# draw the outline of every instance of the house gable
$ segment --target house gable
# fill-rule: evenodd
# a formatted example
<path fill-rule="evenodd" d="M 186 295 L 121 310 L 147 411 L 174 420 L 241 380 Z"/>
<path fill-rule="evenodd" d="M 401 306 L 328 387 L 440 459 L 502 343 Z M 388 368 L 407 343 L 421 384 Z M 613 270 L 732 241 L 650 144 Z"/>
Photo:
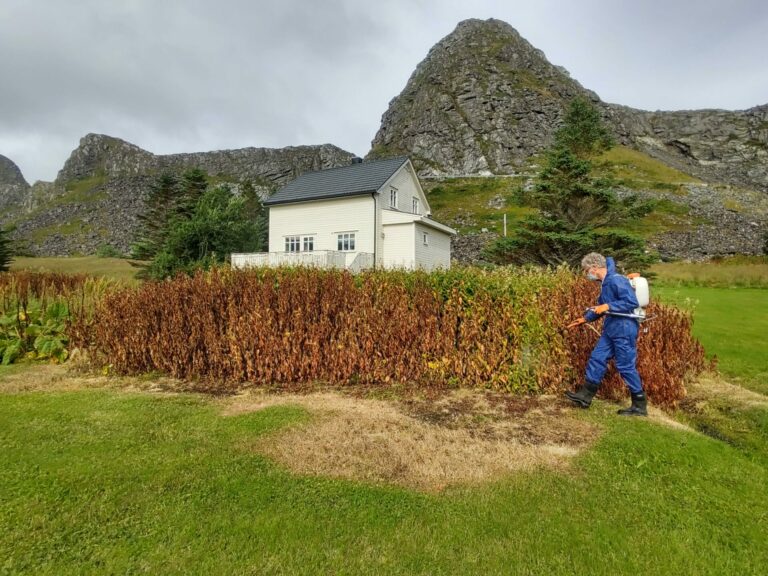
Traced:
<path fill-rule="evenodd" d="M 431 214 L 431 209 L 425 194 L 421 186 L 412 163 L 408 159 L 378 190 L 381 200 L 381 207 L 384 209 L 395 209 L 402 212 L 413 213 L 426 216 Z M 397 206 L 393 208 L 390 204 L 391 192 L 393 188 L 397 191 Z M 413 207 L 413 201 L 414 197 L 418 202 L 418 212 L 414 212 Z"/>

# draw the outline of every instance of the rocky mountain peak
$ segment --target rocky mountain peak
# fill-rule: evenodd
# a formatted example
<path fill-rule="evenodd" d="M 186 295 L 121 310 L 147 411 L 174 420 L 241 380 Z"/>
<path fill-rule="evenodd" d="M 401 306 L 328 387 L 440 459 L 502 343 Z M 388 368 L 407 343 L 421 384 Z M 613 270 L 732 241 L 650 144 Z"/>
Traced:
<path fill-rule="evenodd" d="M 22 201 L 30 187 L 17 165 L 7 157 L 0 155 L 0 224 L 4 220 L 3 214 L 8 212 Z"/>
<path fill-rule="evenodd" d="M 547 147 L 569 101 L 579 95 L 598 101 L 598 97 L 573 80 L 564 69 L 551 64 L 542 52 L 531 45 L 509 24 L 495 19 L 473 20 L 460 22 L 454 31 L 435 45 L 416 69 L 401 94 L 392 100 L 382 119 L 382 125 L 372 143 L 371 157 L 402 153 L 410 154 L 423 175 L 450 175 L 512 172 L 531 155 Z"/>
<path fill-rule="evenodd" d="M 79 180 L 98 175 L 123 176 L 129 176 L 139 174 L 151 164 L 153 155 L 135 145 L 123 140 L 108 135 L 89 133 L 80 139 L 79 145 L 72 153 L 58 174 L 56 182 L 61 183 L 73 180 Z"/>
<path fill-rule="evenodd" d="M 14 185 L 29 186 L 23 175 L 17 165 L 10 159 L 0 154 L 0 186 L 5 185 Z"/>

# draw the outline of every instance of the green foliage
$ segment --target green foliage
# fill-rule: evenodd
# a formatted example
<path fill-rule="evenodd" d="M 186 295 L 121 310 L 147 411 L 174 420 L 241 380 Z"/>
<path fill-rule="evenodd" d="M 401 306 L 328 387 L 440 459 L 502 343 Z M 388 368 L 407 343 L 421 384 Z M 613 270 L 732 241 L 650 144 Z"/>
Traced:
<path fill-rule="evenodd" d="M 180 195 L 179 183 L 176 177 L 170 174 L 162 174 L 151 186 L 145 210 L 139 217 L 141 228 L 139 239 L 132 247 L 132 254 L 134 258 L 151 260 L 163 244 L 169 221 L 176 211 L 176 204 Z"/>
<path fill-rule="evenodd" d="M 11 242 L 8 235 L 7 231 L 0 227 L 0 272 L 5 271 L 9 269 L 12 258 Z"/>
<path fill-rule="evenodd" d="M 563 126 L 558 130 L 555 136 L 555 148 L 565 148 L 571 151 L 579 158 L 589 158 L 606 151 L 612 147 L 614 143 L 611 134 L 602 121 L 598 110 L 585 98 L 578 97 L 571 101 L 569 108 L 566 113 Z"/>
<path fill-rule="evenodd" d="M 55 302 L 47 306 L 42 305 L 38 302 L 19 305 L 16 310 L 11 310 L 0 316 L 0 363 L 7 365 L 21 358 L 48 360 L 56 362 L 64 361 L 68 355 L 67 347 L 68 339 L 66 332 L 68 316 L 68 307 L 62 302 Z"/>
<path fill-rule="evenodd" d="M 524 219 L 512 236 L 500 239 L 486 250 L 488 257 L 499 264 L 536 264 L 554 266 L 565 264 L 576 267 L 584 254 L 596 250 L 613 255 L 627 266 L 642 269 L 650 263 L 651 257 L 645 253 L 643 239 L 617 229 L 624 223 L 641 219 L 652 210 L 651 203 L 642 202 L 634 194 L 620 200 L 615 192 L 616 180 L 609 174 L 596 175 L 591 157 L 603 151 L 611 143 L 607 131 L 600 121 L 599 115 L 586 100 L 574 100 L 563 127 L 557 132 L 554 145 L 547 153 L 533 190 L 524 196 L 524 201 L 539 212 Z"/>
<path fill-rule="evenodd" d="M 219 185 L 202 193 L 194 204 L 190 204 L 172 216 L 163 232 L 162 244 L 155 254 L 146 271 L 148 277 L 156 279 L 166 278 L 180 272 L 191 272 L 199 268 L 207 269 L 216 264 L 223 263 L 231 252 L 258 251 L 264 247 L 266 232 L 266 222 L 260 202 L 255 194 L 249 198 L 242 196 L 236 198 L 228 185 Z M 188 199 L 197 194 L 196 189 Z"/>
<path fill-rule="evenodd" d="M 96 256 L 100 258 L 119 258 L 123 256 L 114 246 L 105 243 L 98 246 L 96 252 Z"/>
<path fill-rule="evenodd" d="M 142 230 L 138 240 L 132 247 L 132 256 L 140 260 L 148 260 L 150 264 L 136 264 L 141 268 L 140 277 L 159 279 L 171 276 L 181 271 L 190 272 L 198 268 L 208 268 L 215 263 L 222 263 L 231 252 L 262 250 L 267 242 L 267 216 L 252 182 L 243 182 L 241 195 L 236 198 L 228 184 L 211 185 L 205 171 L 194 169 L 187 172 L 180 178 L 167 174 L 161 175 L 151 187 L 145 213 L 141 216 Z"/>

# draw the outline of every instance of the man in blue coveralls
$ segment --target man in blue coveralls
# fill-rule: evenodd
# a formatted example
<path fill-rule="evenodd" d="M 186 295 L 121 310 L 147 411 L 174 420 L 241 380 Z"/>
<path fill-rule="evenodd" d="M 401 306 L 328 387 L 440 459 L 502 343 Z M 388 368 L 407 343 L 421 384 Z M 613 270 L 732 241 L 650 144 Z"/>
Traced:
<path fill-rule="evenodd" d="M 575 323 L 591 322 L 605 316 L 601 337 L 594 348 L 587 364 L 585 384 L 576 392 L 569 391 L 565 394 L 571 401 L 584 408 L 588 408 L 599 387 L 607 368 L 608 361 L 613 358 L 617 369 L 631 393 L 631 406 L 618 411 L 619 415 L 638 416 L 647 416 L 647 399 L 642 387 L 642 383 L 636 367 L 639 320 L 625 315 L 632 315 L 639 305 L 633 289 L 626 277 L 616 272 L 614 260 L 595 253 L 590 253 L 582 259 L 581 265 L 584 272 L 590 280 L 601 281 L 601 290 L 597 305 L 588 309 L 583 318 Z"/>

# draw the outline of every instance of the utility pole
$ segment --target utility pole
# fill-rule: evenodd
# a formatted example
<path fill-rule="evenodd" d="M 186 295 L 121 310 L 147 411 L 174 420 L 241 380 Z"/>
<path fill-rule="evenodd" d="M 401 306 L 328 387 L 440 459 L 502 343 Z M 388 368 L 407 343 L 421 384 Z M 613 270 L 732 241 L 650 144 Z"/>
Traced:
<path fill-rule="evenodd" d="M 506 214 L 503 214 L 503 234 L 505 238 L 507 235 L 507 218 Z"/>

